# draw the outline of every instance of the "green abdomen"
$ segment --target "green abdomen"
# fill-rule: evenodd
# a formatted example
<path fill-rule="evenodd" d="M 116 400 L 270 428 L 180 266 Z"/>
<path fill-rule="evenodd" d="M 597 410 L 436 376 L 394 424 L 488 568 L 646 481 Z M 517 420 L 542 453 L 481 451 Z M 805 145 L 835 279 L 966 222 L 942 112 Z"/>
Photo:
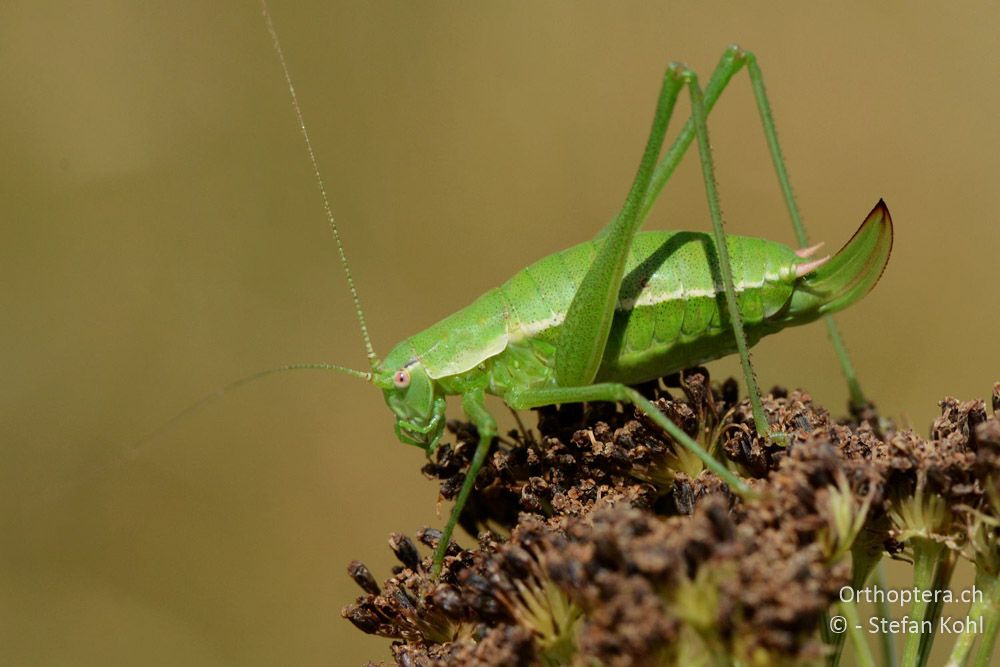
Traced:
<path fill-rule="evenodd" d="M 477 387 L 502 396 L 513 388 L 555 387 L 555 359 L 565 317 L 579 284 L 591 265 L 601 240 L 597 239 L 546 257 L 514 275 L 510 280 L 440 322 L 397 345 L 382 364 L 394 369 L 419 361 L 445 394 L 457 394 Z M 711 236 L 692 232 L 646 232 L 636 235 L 628 256 L 617 309 L 596 380 L 636 383 L 728 354 L 736 350 Z M 750 344 L 782 328 L 810 322 L 827 313 L 836 312 L 863 297 L 878 281 L 890 256 L 893 236 L 892 222 L 884 203 L 880 201 L 848 242 L 833 258 L 802 259 L 789 247 L 763 239 L 730 236 L 727 240 L 737 297 Z"/>
<path fill-rule="evenodd" d="M 698 363 L 727 355 L 735 350 L 712 236 L 703 233 L 654 231 L 637 234 L 630 253 L 609 340 L 596 381 L 641 382 Z M 595 256 L 595 242 L 587 242 L 546 258 L 522 271 L 499 289 L 518 317 L 509 319 L 511 342 L 516 342 L 519 336 L 537 337 L 551 344 L 557 343 L 562 324 L 560 314 L 566 312 L 581 278 Z M 792 292 L 797 258 L 789 247 L 757 238 L 728 237 L 735 286 L 751 345 L 773 330 L 766 321 L 785 306 Z M 556 324 L 542 330 L 545 323 Z"/>
<path fill-rule="evenodd" d="M 440 381 L 447 391 L 457 391 L 475 376 L 488 379 L 488 390 L 499 395 L 512 386 L 553 387 L 555 351 L 567 311 L 578 286 L 594 258 L 598 240 L 585 242 L 539 260 L 464 308 L 404 342 L 393 353 L 396 357 L 419 358 L 433 379 Z M 638 383 L 704 361 L 724 356 L 735 350 L 712 238 L 705 233 L 651 231 L 637 234 L 630 251 L 613 326 L 597 380 Z M 797 259 L 790 247 L 761 239 L 731 236 L 728 241 L 734 278 L 750 344 L 781 326 L 770 327 L 767 319 L 786 306 L 791 294 Z"/>

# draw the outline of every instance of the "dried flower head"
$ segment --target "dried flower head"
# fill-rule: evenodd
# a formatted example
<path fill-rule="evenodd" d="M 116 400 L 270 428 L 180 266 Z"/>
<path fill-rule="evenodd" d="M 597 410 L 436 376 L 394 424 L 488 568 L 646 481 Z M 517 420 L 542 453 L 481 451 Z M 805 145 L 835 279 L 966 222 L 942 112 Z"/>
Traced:
<path fill-rule="evenodd" d="M 929 441 L 895 428 L 868 408 L 865 418 L 838 424 L 805 393 L 776 390 L 764 402 L 769 419 L 789 436 L 781 443 L 765 442 L 754 433 L 748 404 L 737 401 L 734 382 L 712 387 L 705 369 L 693 369 L 640 389 L 690 436 L 752 480 L 754 497 L 740 500 L 713 474 L 629 407 L 601 404 L 540 409 L 537 435 L 521 430 L 498 442 L 476 480 L 474 493 L 460 520 L 468 531 L 482 531 L 476 548 L 464 550 L 450 544 L 440 580 L 430 577 L 430 559 L 412 539 L 393 534 L 389 544 L 401 565 L 381 587 L 361 563 L 352 563 L 348 571 L 364 592 L 343 614 L 363 631 L 393 638 L 393 657 L 402 665 L 683 665 L 695 663 L 820 664 L 829 651 L 819 632 L 843 585 L 860 585 L 883 554 L 920 539 L 964 553 L 985 568 L 1000 569 L 1000 420 L 987 419 L 983 403 L 945 400 Z M 452 423 L 455 442 L 442 444 L 423 471 L 440 482 L 443 499 L 456 495 L 477 440 L 469 424 Z M 426 528 L 417 541 L 433 549 L 441 535 Z"/>

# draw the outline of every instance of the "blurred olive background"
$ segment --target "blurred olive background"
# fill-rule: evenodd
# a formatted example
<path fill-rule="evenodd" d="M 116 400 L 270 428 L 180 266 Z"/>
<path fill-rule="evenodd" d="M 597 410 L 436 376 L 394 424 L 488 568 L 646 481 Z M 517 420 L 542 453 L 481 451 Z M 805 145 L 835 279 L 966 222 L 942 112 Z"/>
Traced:
<path fill-rule="evenodd" d="M 435 486 L 421 477 L 422 452 L 398 443 L 379 392 L 345 376 L 315 372 L 276 376 L 233 393 L 133 452 L 131 445 L 208 391 L 252 371 L 290 362 L 329 361 L 364 367 L 364 352 L 288 96 L 256 2 L 7 2 L 0 11 L 0 346 L 2 350 L 0 486 L 0 660 L 5 664 L 353 664 L 388 657 L 388 642 L 356 632 L 338 613 L 359 592 L 344 572 L 349 559 L 363 559 L 381 580 L 391 567 L 388 533 L 438 524 Z M 897 221 L 894 256 L 879 287 L 839 319 L 866 389 L 884 412 L 926 431 L 941 396 L 985 397 L 1000 374 L 997 293 L 1000 70 L 1000 10 L 995 3 L 538 3 L 275 2 L 272 6 L 379 353 L 459 307 L 529 262 L 594 234 L 620 206 L 644 143 L 662 71 L 669 60 L 682 59 L 708 76 L 726 44 L 736 41 L 760 55 L 797 195 L 813 238 L 839 248 L 881 196 Z M 739 75 L 710 120 L 721 194 L 729 231 L 793 242 L 746 80 Z M 762 384 L 805 388 L 838 413 L 847 395 L 821 325 L 784 332 L 759 344 L 754 358 Z M 697 160 L 686 161 L 648 221 L 650 227 L 709 229 Z M 734 359 L 712 365 L 717 377 L 738 371 Z"/>

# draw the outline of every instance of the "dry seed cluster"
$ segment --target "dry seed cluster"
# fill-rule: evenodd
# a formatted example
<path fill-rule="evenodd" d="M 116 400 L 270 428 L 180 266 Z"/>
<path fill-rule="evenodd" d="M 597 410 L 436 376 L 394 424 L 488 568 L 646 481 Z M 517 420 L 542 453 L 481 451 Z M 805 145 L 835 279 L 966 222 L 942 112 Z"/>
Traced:
<path fill-rule="evenodd" d="M 401 564 L 381 587 L 363 564 L 353 562 L 348 571 L 365 592 L 343 615 L 364 632 L 392 638 L 392 655 L 400 665 L 491 665 L 536 664 L 678 665 L 721 658 L 752 665 L 821 663 L 837 646 L 823 643 L 822 624 L 844 585 L 861 586 L 880 558 L 936 558 L 943 575 L 959 556 L 972 560 L 987 578 L 1000 572 L 1000 418 L 988 415 L 984 402 L 944 399 L 928 440 L 879 420 L 872 410 L 838 424 L 805 393 L 774 390 L 765 403 L 771 422 L 791 436 L 784 446 L 762 442 L 754 433 L 748 405 L 738 402 L 733 381 L 712 387 L 706 371 L 698 367 L 642 388 L 660 409 L 708 449 L 726 458 L 750 480 L 756 497 L 736 499 L 714 475 L 630 409 L 604 404 L 541 409 L 537 435 L 515 432 L 496 444 L 462 517 L 463 527 L 481 537 L 472 549 L 451 545 L 440 580 L 430 578 L 430 554 L 441 534 L 425 528 L 413 539 L 393 534 L 389 543 Z M 455 444 L 442 445 L 424 472 L 440 481 L 443 498 L 456 496 L 478 437 L 469 424 L 452 423 Z M 1000 402 L 1000 383 L 994 390 L 994 412 Z"/>

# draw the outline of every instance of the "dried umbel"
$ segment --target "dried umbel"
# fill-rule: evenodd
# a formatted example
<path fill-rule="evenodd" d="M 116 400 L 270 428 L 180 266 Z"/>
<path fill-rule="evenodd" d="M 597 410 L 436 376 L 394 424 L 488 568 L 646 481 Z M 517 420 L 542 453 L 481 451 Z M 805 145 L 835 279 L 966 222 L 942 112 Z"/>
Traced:
<path fill-rule="evenodd" d="M 402 564 L 381 587 L 363 565 L 353 562 L 348 570 L 365 594 L 343 614 L 363 631 L 393 638 L 393 657 L 401 665 L 552 665 L 825 664 L 842 646 L 822 640 L 823 621 L 838 608 L 841 587 L 862 585 L 883 555 L 924 560 L 935 584 L 945 583 L 959 553 L 971 559 L 995 581 L 1000 565 L 1000 420 L 987 417 L 983 403 L 945 400 L 929 441 L 872 418 L 837 424 L 804 393 L 775 390 L 764 403 L 770 419 L 789 435 L 784 446 L 761 442 L 750 425 L 748 406 L 737 402 L 734 383 L 712 387 L 705 369 L 694 369 L 642 388 L 644 394 L 706 449 L 724 457 L 751 482 L 753 496 L 739 499 L 715 476 L 630 409 L 605 403 L 540 410 L 538 435 L 517 431 L 495 444 L 461 520 L 466 529 L 482 531 L 477 546 L 464 550 L 451 543 L 440 579 L 432 578 L 430 553 L 440 534 L 426 529 L 417 535 L 424 548 L 402 535 L 392 535 L 390 546 Z M 456 494 L 477 437 L 467 424 L 450 424 L 457 442 L 443 445 L 424 473 L 439 479 L 445 499 Z M 914 647 L 915 660 L 929 647 Z"/>

